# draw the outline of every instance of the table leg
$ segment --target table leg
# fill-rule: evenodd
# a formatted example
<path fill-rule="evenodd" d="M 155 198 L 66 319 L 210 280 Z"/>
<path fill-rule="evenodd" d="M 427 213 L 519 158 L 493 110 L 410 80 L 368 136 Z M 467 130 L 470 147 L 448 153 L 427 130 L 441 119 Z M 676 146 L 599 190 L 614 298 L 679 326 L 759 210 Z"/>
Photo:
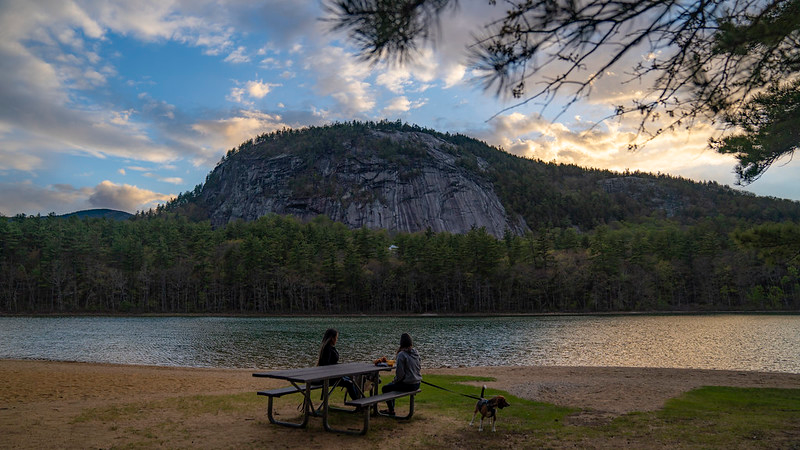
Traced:
<path fill-rule="evenodd" d="M 308 423 L 311 413 L 313 406 L 311 399 L 311 391 L 312 391 L 310 383 L 306 383 L 304 397 L 304 409 L 303 414 L 304 418 L 302 427 L 305 427 Z"/>
<path fill-rule="evenodd" d="M 323 400 L 323 412 L 322 416 L 323 420 L 323 426 L 326 431 L 352 435 L 365 435 L 369 428 L 370 410 L 369 408 L 364 408 L 364 422 L 361 430 L 338 429 L 331 427 L 328 420 L 329 418 L 329 401 L 328 380 L 325 380 L 323 386 L 324 397 Z M 354 410 L 358 412 L 358 409 Z"/>
<path fill-rule="evenodd" d="M 323 382 L 322 392 L 323 392 L 322 406 L 323 412 L 322 411 L 323 424 L 325 431 L 332 431 L 330 427 L 328 422 L 329 406 L 329 390 L 328 392 L 329 384 L 329 380 L 325 379 Z"/>
<path fill-rule="evenodd" d="M 281 421 L 276 419 L 274 416 L 274 406 L 273 402 L 274 400 L 272 396 L 269 397 L 268 402 L 268 418 L 270 423 L 295 428 L 305 428 L 309 421 L 311 406 L 311 387 L 308 383 L 303 391 L 304 397 L 303 421 L 299 423 Z M 298 386 L 293 382 L 291 383 L 297 388 Z"/>
<path fill-rule="evenodd" d="M 379 393 L 379 383 L 373 383 L 373 385 L 371 391 L 371 396 L 378 395 Z M 378 404 L 376 404 L 371 407 L 373 415 L 378 415 L 379 409 L 379 408 Z M 378 380 L 380 380 L 380 375 L 378 375 Z"/>

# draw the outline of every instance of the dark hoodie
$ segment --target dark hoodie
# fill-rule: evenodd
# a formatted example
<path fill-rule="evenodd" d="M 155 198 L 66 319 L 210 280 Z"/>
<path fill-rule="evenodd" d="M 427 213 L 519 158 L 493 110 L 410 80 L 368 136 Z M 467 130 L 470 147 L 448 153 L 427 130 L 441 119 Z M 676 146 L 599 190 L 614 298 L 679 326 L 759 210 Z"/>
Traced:
<path fill-rule="evenodd" d="M 412 348 L 399 352 L 396 357 L 396 374 L 394 380 L 395 383 L 413 384 L 419 384 L 422 380 L 419 354 L 416 349 L 412 347 Z"/>

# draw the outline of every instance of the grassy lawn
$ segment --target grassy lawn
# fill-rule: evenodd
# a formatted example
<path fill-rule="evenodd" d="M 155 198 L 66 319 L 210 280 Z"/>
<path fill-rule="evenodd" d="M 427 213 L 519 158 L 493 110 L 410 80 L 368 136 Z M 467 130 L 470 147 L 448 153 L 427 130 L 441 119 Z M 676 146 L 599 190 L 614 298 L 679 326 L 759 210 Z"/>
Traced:
<path fill-rule="evenodd" d="M 319 419 L 312 419 L 308 429 L 290 429 L 269 424 L 266 417 L 266 399 L 251 392 L 234 395 L 175 397 L 84 410 L 71 421 L 77 427 L 102 427 L 113 434 L 112 447 L 200 447 L 256 448 L 264 446 L 346 448 L 385 448 L 400 445 L 433 448 L 729 448 L 800 449 L 800 390 L 711 387 L 696 389 L 669 401 L 662 410 L 613 416 L 594 411 L 569 408 L 518 398 L 501 391 L 487 390 L 486 397 L 504 394 L 512 406 L 498 412 L 497 433 L 492 433 L 486 422 L 482 433 L 468 426 L 475 400 L 424 385 L 423 392 L 416 397 L 416 414 L 409 422 L 377 417 L 372 420 L 369 434 L 363 437 L 343 436 L 323 432 Z M 426 375 L 427 381 L 457 392 L 478 396 L 481 388 L 463 383 L 491 381 L 487 378 Z M 298 413 L 299 396 L 290 395 L 276 401 L 280 420 L 296 420 Z M 337 428 L 359 427 L 361 415 L 332 413 L 332 421 Z M 398 414 L 404 414 L 408 405 L 407 398 L 397 402 Z M 229 430 L 230 439 L 218 441 L 220 430 Z M 340 402 L 343 395 L 341 391 L 333 396 L 334 402 Z"/>

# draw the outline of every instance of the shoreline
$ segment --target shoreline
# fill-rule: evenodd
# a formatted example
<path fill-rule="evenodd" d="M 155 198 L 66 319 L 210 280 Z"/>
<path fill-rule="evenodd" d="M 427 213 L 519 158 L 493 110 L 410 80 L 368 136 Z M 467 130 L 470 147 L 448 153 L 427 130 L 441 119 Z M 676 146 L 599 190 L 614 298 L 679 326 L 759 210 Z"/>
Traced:
<path fill-rule="evenodd" d="M 393 317 L 410 318 L 441 318 L 520 317 L 588 316 L 637 316 L 641 315 L 666 316 L 674 315 L 678 316 L 705 315 L 785 315 L 789 316 L 800 315 L 800 311 L 795 310 L 781 311 L 704 310 L 673 310 L 669 311 L 625 311 L 603 312 L 568 312 L 506 313 L 452 313 L 380 314 L 353 313 L 331 314 L 320 313 L 314 314 L 298 314 L 286 313 L 266 314 L 244 313 L 123 313 L 101 312 L 50 312 L 28 313 L 12 313 L 0 312 L 0 318 L 7 317 L 37 318 L 44 317 L 103 317 L 116 318 L 157 317 L 179 317 L 262 318 L 372 318 L 389 318 Z"/>
<path fill-rule="evenodd" d="M 687 371 L 754 374 L 773 375 L 795 375 L 800 377 L 800 372 L 789 372 L 775 371 L 701 368 L 632 366 L 594 366 L 578 365 L 574 366 L 564 365 L 499 365 L 495 366 L 450 366 L 422 367 L 423 373 L 441 373 L 452 372 L 457 375 L 474 369 L 480 372 L 495 369 L 502 372 L 511 369 L 548 370 L 560 370 L 575 369 L 592 370 L 615 369 L 624 370 Z M 43 358 L 10 358 L 0 357 L 0 365 L 4 362 L 16 362 L 20 363 L 33 362 L 63 364 L 75 364 L 105 366 L 135 367 L 159 369 L 194 370 L 247 371 L 281 370 L 296 368 L 293 366 L 277 366 L 270 368 L 248 367 L 198 366 L 189 366 L 127 363 L 122 363 L 99 361 L 88 361 L 47 359 Z"/>

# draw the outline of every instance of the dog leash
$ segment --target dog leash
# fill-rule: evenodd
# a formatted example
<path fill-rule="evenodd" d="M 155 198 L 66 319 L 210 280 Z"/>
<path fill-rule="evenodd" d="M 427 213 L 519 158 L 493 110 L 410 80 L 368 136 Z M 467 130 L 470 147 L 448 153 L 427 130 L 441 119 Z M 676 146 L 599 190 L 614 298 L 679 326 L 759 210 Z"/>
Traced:
<path fill-rule="evenodd" d="M 458 392 L 430 383 L 426 381 L 423 380 L 420 382 L 430 386 L 452 393 L 466 397 L 478 400 L 483 400 L 479 397 L 475 396 Z"/>

